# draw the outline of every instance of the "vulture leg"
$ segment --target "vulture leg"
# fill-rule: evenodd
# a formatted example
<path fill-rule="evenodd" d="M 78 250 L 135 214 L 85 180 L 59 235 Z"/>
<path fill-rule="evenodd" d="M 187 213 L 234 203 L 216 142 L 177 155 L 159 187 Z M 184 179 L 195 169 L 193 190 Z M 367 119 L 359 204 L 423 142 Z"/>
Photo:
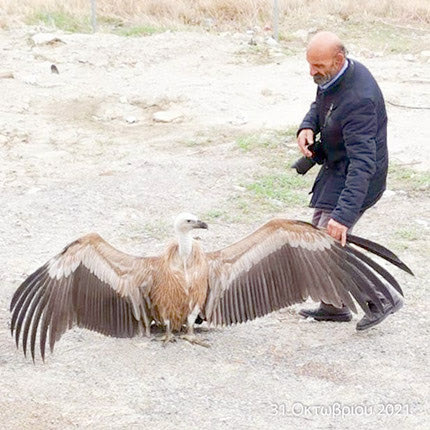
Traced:
<path fill-rule="evenodd" d="M 179 336 L 183 339 L 186 340 L 192 344 L 196 344 L 205 347 L 210 347 L 210 345 L 206 342 L 195 335 L 194 330 L 194 325 L 196 320 L 199 315 L 200 311 L 199 307 L 196 305 L 191 313 L 188 315 L 187 320 L 187 333 L 183 335 Z"/>
<path fill-rule="evenodd" d="M 168 343 L 171 342 L 175 342 L 176 340 L 176 339 L 172 332 L 171 328 L 171 324 L 169 320 L 165 320 L 166 328 L 166 334 L 155 340 L 159 340 L 163 342 L 164 346 Z"/>

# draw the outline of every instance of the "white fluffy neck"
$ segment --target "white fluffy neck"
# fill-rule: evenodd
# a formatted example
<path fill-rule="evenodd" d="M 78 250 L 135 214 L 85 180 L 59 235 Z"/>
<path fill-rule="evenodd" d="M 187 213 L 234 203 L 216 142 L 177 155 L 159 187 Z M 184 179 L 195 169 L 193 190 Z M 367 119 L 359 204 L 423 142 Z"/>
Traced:
<path fill-rule="evenodd" d="M 180 255 L 183 260 L 187 260 L 190 255 L 192 250 L 193 237 L 192 239 L 191 231 L 186 231 L 188 232 L 178 232 L 179 256 Z"/>

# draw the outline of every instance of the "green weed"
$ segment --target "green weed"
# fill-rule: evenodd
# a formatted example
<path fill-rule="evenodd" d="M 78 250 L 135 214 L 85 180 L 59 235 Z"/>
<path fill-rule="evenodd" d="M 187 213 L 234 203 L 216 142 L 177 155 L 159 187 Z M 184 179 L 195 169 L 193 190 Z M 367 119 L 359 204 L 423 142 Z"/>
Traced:
<path fill-rule="evenodd" d="M 32 25 L 44 24 L 49 27 L 53 27 L 68 32 L 90 32 L 91 29 L 89 17 L 84 17 L 70 14 L 70 13 L 59 10 L 57 11 L 39 11 L 32 14 L 27 17 L 27 24 Z"/>
<path fill-rule="evenodd" d="M 258 197 L 264 200 L 274 201 L 289 205 L 290 206 L 301 206 L 306 205 L 309 199 L 308 196 L 308 180 L 302 177 L 297 175 L 293 172 L 279 172 L 261 176 L 251 183 L 245 185 L 246 189 L 253 192 Z"/>
<path fill-rule="evenodd" d="M 166 31 L 166 28 L 162 27 L 158 27 L 149 25 L 137 25 L 139 26 L 127 27 L 121 28 L 115 31 L 115 33 L 121 36 L 132 37 L 138 37 L 147 36 L 159 33 Z"/>
<path fill-rule="evenodd" d="M 286 129 L 287 130 L 263 132 L 256 132 L 256 133 L 238 136 L 235 141 L 237 146 L 244 152 L 263 150 L 269 149 L 273 150 L 280 149 L 285 149 L 287 142 L 291 141 L 296 132 L 297 128 L 296 126 L 291 126 Z"/>
<path fill-rule="evenodd" d="M 394 189 L 398 188 L 405 189 L 411 191 L 425 191 L 430 189 L 430 171 L 418 171 L 413 169 L 409 167 L 398 165 L 400 164 L 391 163 L 388 170 L 388 180 L 391 185 Z"/>

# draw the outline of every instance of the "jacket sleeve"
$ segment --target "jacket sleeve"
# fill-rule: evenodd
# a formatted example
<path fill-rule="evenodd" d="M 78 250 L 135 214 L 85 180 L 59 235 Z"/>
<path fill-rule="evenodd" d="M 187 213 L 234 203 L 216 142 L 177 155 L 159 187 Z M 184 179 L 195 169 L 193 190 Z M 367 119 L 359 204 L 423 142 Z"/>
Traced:
<path fill-rule="evenodd" d="M 349 162 L 346 175 L 345 185 L 340 195 L 335 208 L 332 213 L 332 218 L 342 224 L 348 227 L 354 224 L 360 213 L 365 198 L 368 191 L 369 183 L 376 170 L 376 145 L 377 123 L 376 111 L 375 106 L 371 99 L 362 99 L 356 104 L 352 105 L 346 113 L 342 122 L 342 133 Z"/>
<path fill-rule="evenodd" d="M 320 131 L 319 127 L 318 112 L 317 114 L 316 102 L 312 102 L 310 109 L 303 120 L 299 127 L 297 134 L 298 135 L 302 129 L 311 129 L 315 132 L 313 133 L 316 134 Z"/>

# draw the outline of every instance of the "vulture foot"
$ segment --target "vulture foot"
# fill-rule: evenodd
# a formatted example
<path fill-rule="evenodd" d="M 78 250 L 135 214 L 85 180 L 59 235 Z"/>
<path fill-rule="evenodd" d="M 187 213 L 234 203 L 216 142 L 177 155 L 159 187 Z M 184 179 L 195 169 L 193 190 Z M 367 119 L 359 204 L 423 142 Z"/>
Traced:
<path fill-rule="evenodd" d="M 201 339 L 195 335 L 193 334 L 185 334 L 180 336 L 181 338 L 191 343 L 192 344 L 200 345 L 200 346 L 208 348 L 210 347 L 210 344 Z"/>
<path fill-rule="evenodd" d="M 153 338 L 152 340 L 155 341 L 159 341 L 163 342 L 163 346 L 167 346 L 166 345 L 171 342 L 176 342 L 176 337 L 171 333 L 166 333 L 165 335 Z"/>

